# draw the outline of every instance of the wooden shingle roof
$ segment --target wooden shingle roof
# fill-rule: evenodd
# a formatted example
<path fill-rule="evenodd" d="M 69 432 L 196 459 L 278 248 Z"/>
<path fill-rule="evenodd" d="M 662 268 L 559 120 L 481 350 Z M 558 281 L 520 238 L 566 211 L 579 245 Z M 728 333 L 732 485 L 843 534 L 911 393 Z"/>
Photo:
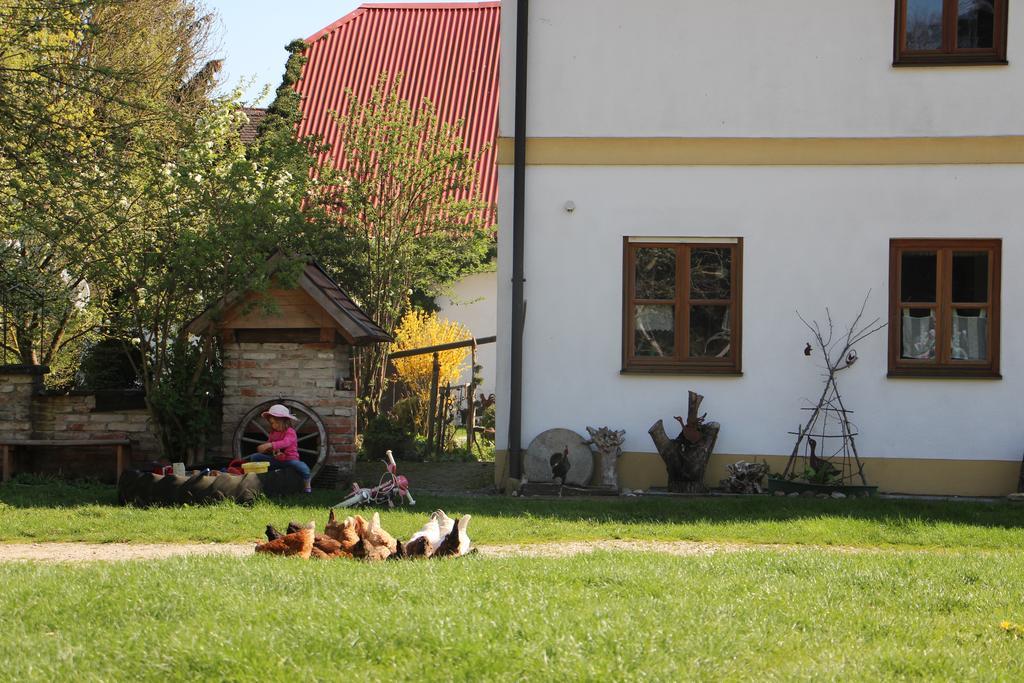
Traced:
<path fill-rule="evenodd" d="M 319 307 L 348 343 L 355 345 L 363 345 L 393 341 L 392 337 L 371 319 L 314 260 L 307 259 L 296 288 L 302 291 Z M 187 328 L 188 333 L 199 335 L 216 331 L 222 322 L 230 318 L 237 308 L 246 304 L 250 299 L 251 291 L 236 291 L 224 297 L 189 324 Z M 270 259 L 272 273 L 277 262 L 286 263 L 289 257 L 278 251 Z"/>
<path fill-rule="evenodd" d="M 246 145 L 252 144 L 257 137 L 260 124 L 267 114 L 267 110 L 263 108 L 243 107 L 242 111 L 246 118 L 246 122 L 242 126 L 240 130 L 240 139 Z"/>

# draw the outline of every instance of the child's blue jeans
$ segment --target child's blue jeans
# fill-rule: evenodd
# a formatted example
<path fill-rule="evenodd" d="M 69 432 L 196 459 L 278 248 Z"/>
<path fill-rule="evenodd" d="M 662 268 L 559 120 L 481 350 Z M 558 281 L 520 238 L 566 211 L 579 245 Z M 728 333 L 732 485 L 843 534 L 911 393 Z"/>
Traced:
<path fill-rule="evenodd" d="M 300 474 L 304 480 L 309 481 L 311 473 L 309 466 L 301 460 L 290 460 L 282 461 L 277 459 L 270 455 L 256 453 L 247 457 L 250 462 L 269 462 L 271 470 L 290 468 L 294 470 Z"/>

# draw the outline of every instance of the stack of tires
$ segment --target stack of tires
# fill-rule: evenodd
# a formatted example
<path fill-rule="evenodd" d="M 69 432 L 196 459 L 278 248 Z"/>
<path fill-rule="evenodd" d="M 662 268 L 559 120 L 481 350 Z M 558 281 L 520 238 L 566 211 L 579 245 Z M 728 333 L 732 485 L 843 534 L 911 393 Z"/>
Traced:
<path fill-rule="evenodd" d="M 303 481 L 300 475 L 290 469 L 281 469 L 262 474 L 228 475 L 211 476 L 200 474 L 189 476 L 162 475 L 134 470 L 124 471 L 118 482 L 118 500 L 121 505 L 134 505 L 140 507 L 214 503 L 231 499 L 239 504 L 250 505 L 262 494 L 271 497 L 298 494 L 303 490 Z"/>

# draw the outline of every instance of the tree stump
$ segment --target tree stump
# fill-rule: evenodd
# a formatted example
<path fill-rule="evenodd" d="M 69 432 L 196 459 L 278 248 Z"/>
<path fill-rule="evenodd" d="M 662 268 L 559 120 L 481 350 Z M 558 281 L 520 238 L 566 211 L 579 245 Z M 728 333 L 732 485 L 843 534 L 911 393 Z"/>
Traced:
<path fill-rule="evenodd" d="M 700 405 L 704 397 L 690 390 L 688 398 L 688 409 L 686 422 L 680 417 L 676 417 L 683 427 L 679 435 L 674 439 L 669 438 L 660 419 L 648 430 L 661 457 L 665 463 L 668 473 L 668 490 L 672 492 L 685 493 L 703 493 L 708 491 L 703 482 L 708 461 L 715 446 L 720 429 L 720 424 L 716 422 L 705 423 L 704 416 L 698 416 Z"/>

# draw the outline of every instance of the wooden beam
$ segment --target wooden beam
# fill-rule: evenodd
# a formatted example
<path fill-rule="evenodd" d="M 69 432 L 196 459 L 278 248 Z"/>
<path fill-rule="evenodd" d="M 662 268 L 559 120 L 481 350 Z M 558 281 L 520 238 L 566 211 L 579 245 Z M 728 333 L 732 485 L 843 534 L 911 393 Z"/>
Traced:
<path fill-rule="evenodd" d="M 477 339 L 473 339 L 433 346 L 401 351 L 389 354 L 391 359 L 410 357 L 423 354 L 440 352 L 450 350 L 492 343 L 496 343 L 496 336 L 491 336 Z"/>
<path fill-rule="evenodd" d="M 123 445 L 116 445 L 116 480 L 119 482 L 126 465 L 125 451 L 126 447 Z"/>

